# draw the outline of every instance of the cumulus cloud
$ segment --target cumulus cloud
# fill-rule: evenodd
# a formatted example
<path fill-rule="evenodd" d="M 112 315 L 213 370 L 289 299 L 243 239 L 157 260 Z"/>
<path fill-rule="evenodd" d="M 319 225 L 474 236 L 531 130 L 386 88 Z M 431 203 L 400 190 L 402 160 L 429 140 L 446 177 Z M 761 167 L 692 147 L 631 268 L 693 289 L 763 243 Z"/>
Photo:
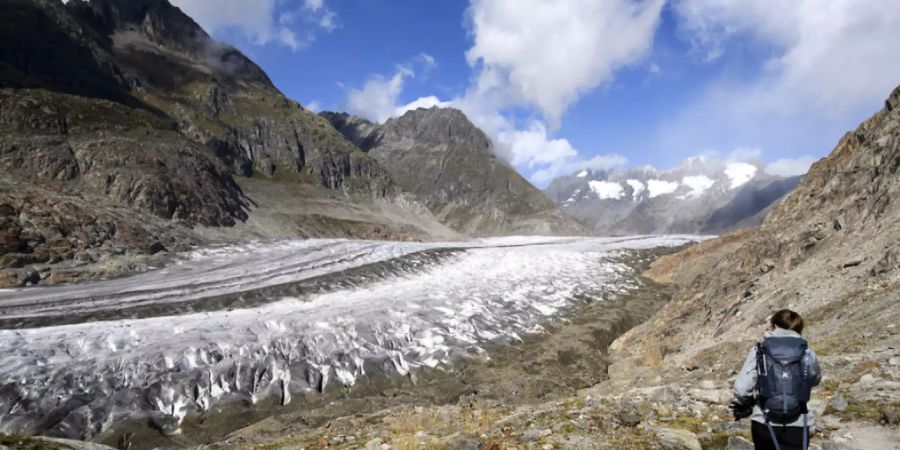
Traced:
<path fill-rule="evenodd" d="M 869 0 L 757 0 L 753 1 L 675 0 L 674 9 L 679 28 L 708 59 L 715 59 L 735 48 L 732 44 L 739 40 L 742 48 L 752 45 L 767 52 L 768 56 L 756 70 L 728 71 L 706 86 L 696 100 L 679 111 L 661 127 L 658 140 L 669 147 L 752 146 L 764 148 L 769 153 L 828 151 L 848 126 L 864 118 L 875 111 L 900 78 L 900 59 L 896 55 L 897 44 L 900 40 L 900 2 Z"/>
<path fill-rule="evenodd" d="M 435 96 L 423 97 L 404 105 L 398 102 L 406 81 L 416 75 L 408 66 L 400 66 L 392 76 L 372 75 L 361 88 L 348 90 L 347 106 L 352 112 L 380 122 L 416 107 L 451 106 L 462 110 L 472 122 L 492 137 L 497 155 L 509 162 L 536 184 L 545 184 L 557 176 L 584 169 L 605 169 L 626 164 L 625 158 L 618 154 L 600 155 L 586 160 L 567 139 L 553 136 L 566 109 L 581 97 L 605 82 L 611 81 L 616 70 L 641 61 L 650 50 L 664 0 L 561 0 L 550 2 L 539 0 L 471 0 L 467 13 L 467 23 L 473 42 L 465 57 L 474 71 L 471 84 L 463 95 L 444 102 Z M 539 113 L 543 120 L 532 118 L 521 121 L 515 119 L 513 110 Z M 428 58 L 419 58 L 419 63 L 428 66 Z"/>
<path fill-rule="evenodd" d="M 499 98 L 508 104 L 536 107 L 552 127 L 556 129 L 565 110 L 582 95 L 613 78 L 616 69 L 635 63 L 645 57 L 650 50 L 664 0 L 561 0 L 550 2 L 542 0 L 472 0 L 467 15 L 474 43 L 465 55 L 471 66 L 479 68 L 475 89 L 478 94 Z"/>
<path fill-rule="evenodd" d="M 390 118 L 399 116 L 410 110 L 418 108 L 442 107 L 449 106 L 449 102 L 442 101 L 434 96 L 423 97 L 405 104 L 400 104 L 399 99 L 407 80 L 417 76 L 417 70 L 419 74 L 426 73 L 436 67 L 437 63 L 431 55 L 422 53 L 407 63 L 398 65 L 393 75 L 389 77 L 378 74 L 371 75 L 361 88 L 352 88 L 347 91 L 347 107 L 350 112 L 376 122 L 383 122 Z"/>
<path fill-rule="evenodd" d="M 296 51 L 306 47 L 315 39 L 317 30 L 322 29 L 330 32 L 337 26 L 336 15 L 324 5 L 324 0 L 307 0 L 301 5 L 292 0 L 259 0 L 251 2 L 243 0 L 171 0 L 173 5 L 177 6 L 201 25 L 210 35 L 230 30 L 236 30 L 255 45 L 265 45 L 274 42 Z M 310 23 L 319 25 L 311 28 Z"/>
<path fill-rule="evenodd" d="M 765 171 L 766 173 L 771 175 L 788 177 L 806 174 L 811 166 L 816 160 L 816 158 L 809 156 L 800 156 L 802 157 L 791 159 L 779 159 L 766 166 Z"/>

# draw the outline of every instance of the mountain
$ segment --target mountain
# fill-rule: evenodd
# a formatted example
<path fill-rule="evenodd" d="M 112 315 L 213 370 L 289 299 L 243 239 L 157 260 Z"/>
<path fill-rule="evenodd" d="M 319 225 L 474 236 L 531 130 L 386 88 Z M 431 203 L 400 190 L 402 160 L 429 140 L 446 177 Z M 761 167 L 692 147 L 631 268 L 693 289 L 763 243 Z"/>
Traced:
<path fill-rule="evenodd" d="M 411 110 L 400 117 L 390 119 L 381 125 L 343 113 L 321 112 L 339 132 L 378 161 L 401 187 L 417 196 L 442 223 L 459 232 L 476 235 L 517 234 L 585 234 L 584 227 L 564 214 L 540 191 L 494 154 L 490 139 L 460 111 L 452 108 L 435 108 Z"/>
<path fill-rule="evenodd" d="M 900 390 L 900 354 L 897 350 L 900 336 L 900 214 L 900 87 L 896 88 L 879 111 L 841 139 L 829 156 L 814 164 L 797 188 L 773 207 L 760 226 L 721 236 L 655 262 L 647 275 L 656 280 L 675 283 L 680 288 L 674 299 L 650 320 L 629 332 L 614 344 L 620 360 L 610 371 L 622 386 L 648 391 L 673 382 L 685 387 L 707 378 L 724 388 L 749 349 L 767 327 L 767 317 L 777 309 L 788 307 L 804 315 L 806 325 L 804 333 L 819 356 L 826 382 L 814 392 L 811 407 L 821 419 L 819 428 L 836 436 L 842 427 L 858 437 L 883 424 L 896 427 Z M 852 448 L 885 448 L 860 442 Z"/>
<path fill-rule="evenodd" d="M 141 266 L 135 258 L 203 243 L 211 238 L 237 240 L 262 237 L 317 236 L 412 239 L 456 236 L 390 178 L 385 168 L 346 139 L 325 120 L 282 95 L 258 66 L 232 47 L 217 42 L 184 13 L 164 0 L 8 0 L 0 0 L 0 220 L 3 226 L 0 242 L 0 285 L 67 281 L 69 269 L 80 271 L 89 263 L 99 270 L 94 276 Z"/>
<path fill-rule="evenodd" d="M 584 170 L 576 174 L 555 179 L 546 190 L 547 195 L 567 213 L 589 225 L 597 232 L 604 234 L 692 233 L 716 234 L 736 228 L 755 225 L 761 222 L 761 213 L 793 189 L 801 177 L 779 177 L 766 174 L 758 164 L 733 162 L 725 163 L 702 157 L 691 157 L 672 170 L 661 172 L 651 166 L 633 168 L 629 170 L 597 171 Z"/>

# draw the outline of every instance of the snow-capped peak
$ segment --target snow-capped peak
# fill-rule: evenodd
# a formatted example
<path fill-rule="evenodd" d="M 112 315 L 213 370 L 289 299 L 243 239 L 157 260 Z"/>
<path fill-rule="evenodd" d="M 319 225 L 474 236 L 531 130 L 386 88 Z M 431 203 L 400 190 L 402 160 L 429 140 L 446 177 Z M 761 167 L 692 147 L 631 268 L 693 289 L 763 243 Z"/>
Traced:
<path fill-rule="evenodd" d="M 652 198 L 662 195 L 674 193 L 679 187 L 679 183 L 666 181 L 656 179 L 652 179 L 647 181 L 649 193 L 649 197 Z"/>
<path fill-rule="evenodd" d="M 757 167 L 748 163 L 735 162 L 727 164 L 724 172 L 730 181 L 730 188 L 733 189 L 737 188 L 751 180 L 757 174 Z"/>
<path fill-rule="evenodd" d="M 601 199 L 613 199 L 618 200 L 625 196 L 625 192 L 623 186 L 619 183 L 615 182 L 591 180 L 588 184 L 592 191 Z"/>
<path fill-rule="evenodd" d="M 689 176 L 683 177 L 682 182 L 683 185 L 690 189 L 688 192 L 678 198 L 684 199 L 689 198 L 699 198 L 706 191 L 714 185 L 716 181 L 711 178 L 704 175 L 698 175 L 696 176 Z"/>
<path fill-rule="evenodd" d="M 629 179 L 625 181 L 633 190 L 632 194 L 632 198 L 635 202 L 639 200 L 640 196 L 646 188 L 643 183 L 639 180 Z"/>

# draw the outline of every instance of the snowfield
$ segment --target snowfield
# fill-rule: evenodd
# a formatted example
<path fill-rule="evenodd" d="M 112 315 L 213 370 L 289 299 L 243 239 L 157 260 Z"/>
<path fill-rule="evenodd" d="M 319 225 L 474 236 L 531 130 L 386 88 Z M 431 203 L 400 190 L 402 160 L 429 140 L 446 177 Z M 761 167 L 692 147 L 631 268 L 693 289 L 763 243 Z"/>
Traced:
<path fill-rule="evenodd" d="M 351 386 L 368 373 L 409 374 L 418 367 L 443 365 L 460 355 L 541 330 L 540 324 L 569 313 L 579 299 L 603 300 L 634 287 L 632 270 L 615 259 L 620 250 L 681 245 L 701 238 L 693 236 L 640 236 L 623 238 L 561 238 L 517 237 L 446 243 L 408 243 L 375 241 L 319 240 L 264 242 L 199 250 L 185 255 L 173 266 L 126 278 L 72 286 L 0 290 L 0 387 L 0 432 L 47 434 L 86 439 L 130 418 L 148 418 L 165 433 L 177 432 L 185 415 L 207 411 L 216 404 L 237 400 L 253 402 L 270 395 L 287 404 L 293 393 L 323 389 L 332 384 Z"/>

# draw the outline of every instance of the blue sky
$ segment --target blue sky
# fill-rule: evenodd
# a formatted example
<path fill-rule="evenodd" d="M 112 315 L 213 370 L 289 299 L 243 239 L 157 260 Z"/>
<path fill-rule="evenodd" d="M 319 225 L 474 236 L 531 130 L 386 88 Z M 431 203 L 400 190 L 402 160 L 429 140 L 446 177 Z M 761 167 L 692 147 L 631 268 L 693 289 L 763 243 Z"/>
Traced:
<path fill-rule="evenodd" d="M 540 187 L 555 177 L 581 170 L 651 164 L 661 169 L 672 167 L 688 156 L 705 155 L 714 159 L 760 160 L 772 174 L 804 173 L 810 162 L 829 153 L 841 136 L 878 109 L 900 78 L 900 60 L 895 54 L 900 42 L 900 2 L 868 0 L 819 0 L 732 2 L 709 0 L 559 0 L 456 0 L 434 1 L 394 0 L 173 0 L 217 38 L 237 46 L 262 66 L 285 95 L 318 109 L 345 110 L 379 121 L 402 113 L 409 104 L 457 106 L 492 137 L 497 153 Z"/>

